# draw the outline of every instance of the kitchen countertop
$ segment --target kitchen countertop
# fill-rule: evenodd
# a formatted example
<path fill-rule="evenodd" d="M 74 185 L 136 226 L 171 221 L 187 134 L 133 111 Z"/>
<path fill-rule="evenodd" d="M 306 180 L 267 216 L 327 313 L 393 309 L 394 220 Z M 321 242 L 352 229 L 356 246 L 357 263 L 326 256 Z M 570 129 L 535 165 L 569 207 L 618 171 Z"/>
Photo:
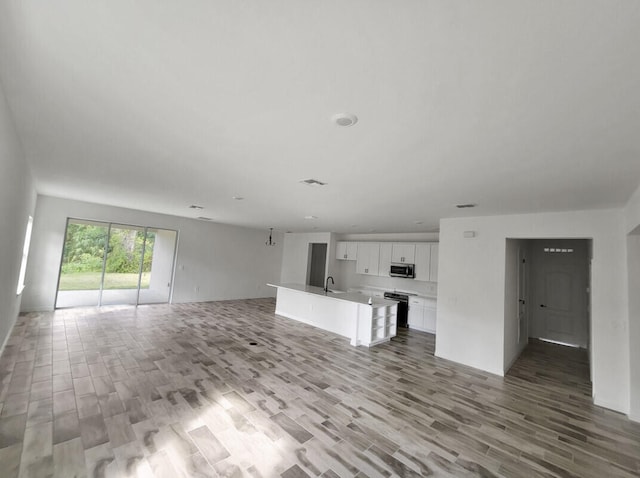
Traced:
<path fill-rule="evenodd" d="M 288 289 L 326 297 L 330 299 L 346 301 L 361 304 L 368 304 L 369 296 L 357 292 L 351 292 L 333 291 L 329 288 L 329 292 L 325 292 L 324 288 L 295 283 L 268 283 L 267 285 L 272 287 Z M 396 304 L 396 301 L 373 297 L 371 306 L 375 308 L 376 307 L 387 306 Z"/>
<path fill-rule="evenodd" d="M 395 292 L 401 294 L 405 294 L 409 296 L 409 298 L 414 297 L 423 298 L 421 299 L 437 300 L 437 296 L 434 296 L 419 294 L 415 292 L 399 290 L 397 289 L 392 290 L 392 289 L 376 287 L 358 286 L 360 287 L 353 287 L 348 290 L 357 291 L 366 291 L 389 292 Z"/>

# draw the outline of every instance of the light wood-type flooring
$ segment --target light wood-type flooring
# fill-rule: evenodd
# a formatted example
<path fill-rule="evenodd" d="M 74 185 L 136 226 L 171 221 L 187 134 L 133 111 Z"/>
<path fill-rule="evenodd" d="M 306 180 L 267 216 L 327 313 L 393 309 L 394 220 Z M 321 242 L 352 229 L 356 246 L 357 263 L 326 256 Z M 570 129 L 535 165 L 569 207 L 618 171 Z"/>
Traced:
<path fill-rule="evenodd" d="M 586 353 L 534 341 L 504 379 L 434 357 L 434 335 L 404 330 L 390 343 L 369 349 L 351 347 L 346 339 L 275 315 L 272 298 L 192 304 L 72 309 L 21 315 L 0 361 L 0 477 L 25 477 L 270 477 L 507 476 L 530 477 L 627 477 L 640 475 L 640 424 L 592 404 Z"/>

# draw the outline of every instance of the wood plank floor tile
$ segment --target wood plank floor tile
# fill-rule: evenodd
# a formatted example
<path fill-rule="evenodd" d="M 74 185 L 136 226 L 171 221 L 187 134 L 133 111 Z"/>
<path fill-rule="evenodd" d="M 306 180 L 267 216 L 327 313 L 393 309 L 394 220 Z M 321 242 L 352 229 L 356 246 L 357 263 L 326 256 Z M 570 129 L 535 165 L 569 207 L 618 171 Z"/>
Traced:
<path fill-rule="evenodd" d="M 213 466 L 220 461 L 230 456 L 228 450 L 221 444 L 208 427 L 202 426 L 189 432 L 189 434 L 194 441 L 201 453 L 209 463 Z"/>
<path fill-rule="evenodd" d="M 275 315 L 272 298 L 207 303 L 70 309 L 20 315 L 0 359 L 0 476 L 129 477 L 245 476 L 250 477 L 294 476 L 373 476 L 620 477 L 640 476 L 640 425 L 618 414 L 592 405 L 587 353 L 532 341 L 504 379 L 433 357 L 434 335 L 404 329 L 390 342 L 370 349 L 350 346 L 344 338 Z"/>
<path fill-rule="evenodd" d="M 106 443 L 84 450 L 87 474 L 93 478 L 121 478 L 122 472 L 111 447 Z"/>
<path fill-rule="evenodd" d="M 20 464 L 20 476 L 30 477 L 31 476 L 47 476 L 46 469 L 52 457 L 53 452 L 52 445 L 53 424 L 50 422 L 39 424 L 26 428 Z"/>
<path fill-rule="evenodd" d="M 84 447 L 86 449 L 92 448 L 103 444 L 108 443 L 109 439 L 106 426 L 102 415 L 95 415 L 80 419 L 80 427 L 81 435 Z"/>
<path fill-rule="evenodd" d="M 56 416 L 53 423 L 53 445 L 80 437 L 81 435 L 80 426 L 78 416 L 75 410 Z"/>
<path fill-rule="evenodd" d="M 81 438 L 77 438 L 58 443 L 53 446 L 53 469 L 55 477 L 84 478 L 88 477 L 84 456 L 84 449 Z"/>
<path fill-rule="evenodd" d="M 22 442 L 20 442 L 15 444 L 0 448 L 0 465 L 2 468 L 2 474 L 3 478 L 17 478 L 19 475 L 20 465 L 20 461 L 22 453 Z"/>
<path fill-rule="evenodd" d="M 27 419 L 27 414 L 25 413 L 20 415 L 15 415 L 8 417 L 0 418 L 0 449 L 19 443 L 23 442 L 25 431 L 25 427 Z"/>

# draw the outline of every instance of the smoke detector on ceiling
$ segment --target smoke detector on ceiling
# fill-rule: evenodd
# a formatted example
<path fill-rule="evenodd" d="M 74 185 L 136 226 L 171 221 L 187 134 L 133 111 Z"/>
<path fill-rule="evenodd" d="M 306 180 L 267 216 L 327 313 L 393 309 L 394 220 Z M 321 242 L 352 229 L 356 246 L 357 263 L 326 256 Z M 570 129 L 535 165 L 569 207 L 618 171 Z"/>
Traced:
<path fill-rule="evenodd" d="M 331 120 L 339 126 L 348 127 L 353 125 L 359 120 L 354 114 L 348 113 L 340 113 L 332 116 Z"/>

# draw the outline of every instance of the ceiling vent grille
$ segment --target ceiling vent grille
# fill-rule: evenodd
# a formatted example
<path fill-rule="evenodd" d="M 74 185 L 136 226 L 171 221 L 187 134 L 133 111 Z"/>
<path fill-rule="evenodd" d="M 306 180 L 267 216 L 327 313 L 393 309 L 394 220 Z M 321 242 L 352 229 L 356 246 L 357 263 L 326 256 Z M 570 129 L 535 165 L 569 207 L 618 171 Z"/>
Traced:
<path fill-rule="evenodd" d="M 300 181 L 300 182 L 309 186 L 324 186 L 328 184 L 319 180 L 310 178 L 311 179 L 305 179 Z"/>
<path fill-rule="evenodd" d="M 192 204 L 192 205 L 189 206 L 190 209 L 201 210 L 205 208 L 202 206 Z"/>
<path fill-rule="evenodd" d="M 476 204 L 470 203 L 466 204 L 460 204 L 456 205 L 456 207 L 461 209 L 466 208 L 472 208 L 476 207 Z"/>

